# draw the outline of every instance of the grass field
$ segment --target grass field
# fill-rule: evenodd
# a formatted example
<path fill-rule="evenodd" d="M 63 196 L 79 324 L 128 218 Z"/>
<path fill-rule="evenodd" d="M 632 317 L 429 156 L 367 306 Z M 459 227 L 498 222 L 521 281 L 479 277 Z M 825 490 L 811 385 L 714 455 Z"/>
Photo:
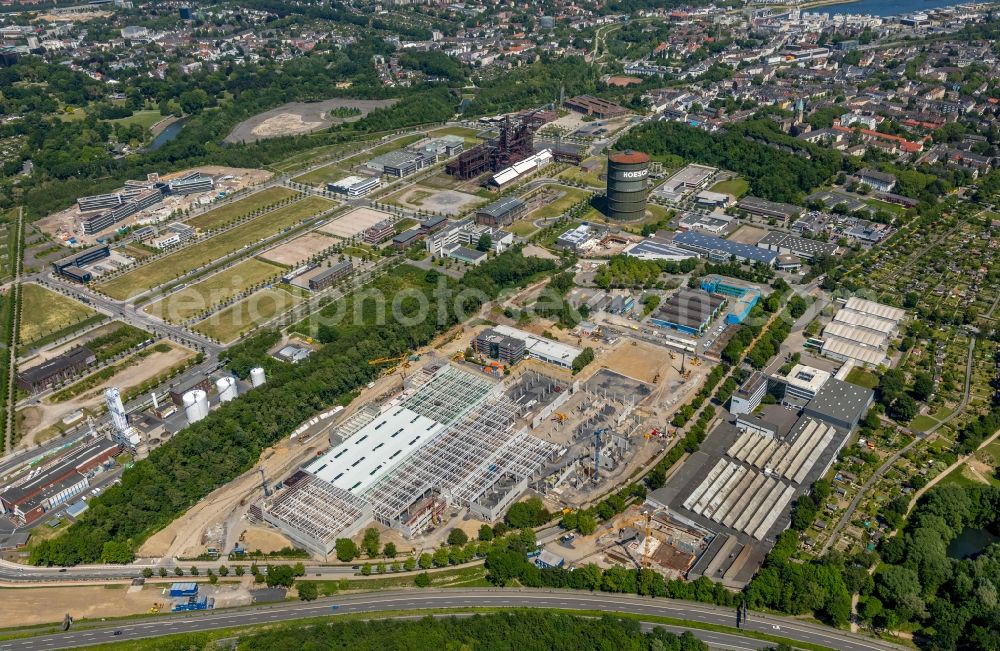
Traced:
<path fill-rule="evenodd" d="M 220 342 L 227 343 L 256 326 L 289 309 L 299 302 L 299 298 L 285 291 L 278 289 L 262 289 L 243 300 L 217 313 L 193 326 L 193 329 Z"/>
<path fill-rule="evenodd" d="M 571 167 L 565 170 L 558 175 L 559 178 L 583 183 L 595 187 L 601 187 L 605 185 L 605 182 L 601 180 L 600 175 L 606 171 L 606 163 L 602 162 L 601 166 L 593 172 L 588 172 L 576 166 Z M 592 161 L 594 159 L 588 159 L 584 162 Z"/>
<path fill-rule="evenodd" d="M 906 211 L 906 208 L 898 204 L 883 201 L 875 199 L 866 199 L 865 203 L 877 210 L 881 210 L 887 213 L 898 217 L 904 215 Z"/>
<path fill-rule="evenodd" d="M 279 275 L 284 270 L 276 265 L 254 258 L 240 263 L 203 281 L 191 285 L 161 300 L 146 307 L 143 311 L 173 323 L 183 322 L 206 309 L 222 302 L 252 286 Z"/>
<path fill-rule="evenodd" d="M 520 237 L 527 237 L 539 229 L 532 223 L 527 221 L 519 221 L 514 222 L 507 230 Z"/>
<path fill-rule="evenodd" d="M 262 217 L 248 222 L 147 264 L 99 286 L 102 291 L 112 298 L 124 300 L 158 286 L 183 274 L 251 244 L 273 235 L 284 229 L 333 206 L 333 202 L 317 197 L 308 197 L 300 201 L 273 211 Z"/>
<path fill-rule="evenodd" d="M 749 189 L 749 183 L 745 180 L 741 178 L 733 178 L 716 184 L 710 189 L 713 192 L 728 194 L 738 198 L 744 195 Z"/>
<path fill-rule="evenodd" d="M 875 375 L 868 371 L 858 367 L 852 368 L 847 377 L 847 381 L 856 385 L 871 389 L 874 389 L 878 384 L 878 379 Z"/>
<path fill-rule="evenodd" d="M 110 120 L 109 122 L 125 125 L 138 124 L 147 130 L 151 128 L 156 123 L 164 119 L 159 110 L 142 110 L 135 111 L 133 115 L 125 118 Z"/>
<path fill-rule="evenodd" d="M 266 206 L 274 204 L 283 199 L 296 195 L 295 191 L 282 187 L 271 187 L 247 197 L 219 207 L 197 216 L 187 221 L 190 226 L 207 230 L 218 228 L 236 219 Z"/>
<path fill-rule="evenodd" d="M 21 319 L 19 334 L 19 343 L 29 343 L 56 331 L 67 329 L 95 315 L 95 311 L 74 300 L 51 291 L 35 284 L 30 283 L 23 285 Z"/>
<path fill-rule="evenodd" d="M 312 186 L 324 186 L 326 183 L 335 181 L 350 175 L 340 165 L 340 163 L 332 163 L 332 164 L 313 170 L 293 179 L 296 182 Z"/>
<path fill-rule="evenodd" d="M 928 416 L 920 414 L 914 417 L 910 423 L 911 429 L 922 432 L 925 431 L 938 424 L 938 421 Z"/>
<path fill-rule="evenodd" d="M 536 209 L 526 217 L 529 220 L 534 220 L 542 218 L 550 218 L 559 216 L 575 204 L 587 198 L 591 194 L 585 190 L 560 186 L 555 188 L 551 186 L 545 186 L 549 189 L 553 189 L 563 193 L 560 197 Z"/>
<path fill-rule="evenodd" d="M 483 140 L 475 136 L 479 131 L 475 129 L 464 127 L 445 127 L 447 128 L 438 129 L 427 134 L 432 137 L 440 137 L 448 135 L 457 136 L 464 138 L 466 148 L 480 143 Z"/>

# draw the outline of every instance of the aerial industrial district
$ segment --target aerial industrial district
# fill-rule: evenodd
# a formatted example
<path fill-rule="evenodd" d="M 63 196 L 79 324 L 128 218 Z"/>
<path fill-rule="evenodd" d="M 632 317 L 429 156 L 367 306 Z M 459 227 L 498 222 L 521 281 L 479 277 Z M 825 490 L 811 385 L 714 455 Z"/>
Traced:
<path fill-rule="evenodd" d="M 670 118 L 670 109 L 639 110 L 586 93 L 499 115 L 400 129 L 283 170 L 207 165 L 135 178 L 28 223 L 20 213 L 3 227 L 16 230 L 13 271 L 3 295 L 14 304 L 4 450 L 0 465 L 0 614 L 39 637 L 0 639 L 0 648 L 58 648 L 367 609 L 359 596 L 376 589 L 400 611 L 424 607 L 420 587 L 468 589 L 479 601 L 441 601 L 442 606 L 499 604 L 481 586 L 553 587 L 547 576 L 598 576 L 569 586 L 710 601 L 714 610 L 649 612 L 818 648 L 899 649 L 871 634 L 907 623 L 873 611 L 872 587 L 838 611 L 834 598 L 796 610 L 755 594 L 772 612 L 817 613 L 835 628 L 748 612 L 749 588 L 776 563 L 806 566 L 850 556 L 869 583 L 871 556 L 945 467 L 918 446 L 967 410 L 988 422 L 993 355 L 981 346 L 999 300 L 989 287 L 1000 217 L 966 201 L 987 195 L 971 173 L 943 210 L 930 185 L 913 193 L 916 172 L 908 170 L 911 140 L 849 126 L 812 129 L 806 101 L 753 120 L 754 131 Z M 665 137 L 715 138 L 714 148 L 759 147 L 759 157 L 820 167 L 826 154 L 869 156 L 873 166 L 829 173 L 790 204 L 765 198 L 744 161 L 666 153 Z M 838 105 L 837 125 L 888 121 L 859 103 Z M 231 609 L 233 619 L 183 619 L 166 613 Z M 739 638 L 698 635 L 714 648 L 741 648 Z M 350 107 L 364 116 L 388 103 L 358 101 Z M 756 17 L 768 24 L 799 19 L 779 12 Z M 934 247 L 950 247 L 946 262 L 924 257 Z M 204 459 L 198 436 L 211 441 L 216 459 Z M 936 210 L 937 232 L 917 213 Z M 579 609 L 614 609 L 607 598 Z M 625 575 L 641 587 L 616 587 Z"/>
<path fill-rule="evenodd" d="M 531 561 L 541 567 L 616 566 L 652 569 L 669 579 L 706 577 L 737 590 L 751 580 L 780 532 L 787 528 L 792 503 L 825 475 L 873 401 L 873 390 L 846 381 L 850 371 L 888 364 L 888 347 L 906 318 L 905 311 L 856 297 L 834 300 L 800 279 L 802 262 L 838 247 L 780 231 L 740 226 L 722 212 L 686 212 L 673 239 L 635 236 L 615 226 L 645 219 L 648 188 L 674 206 L 688 200 L 730 206 L 733 197 L 705 190 L 726 172 L 694 164 L 663 175 L 643 152 L 628 150 L 607 155 L 606 217 L 556 232 L 548 248 L 530 244 L 522 254 L 553 260 L 561 250 L 580 257 L 569 270 L 578 284 L 566 299 L 588 318 L 553 336 L 550 318 L 525 328 L 489 310 L 454 328 L 430 347 L 368 361 L 387 370 L 351 401 L 311 416 L 265 453 L 252 470 L 214 492 L 138 548 L 140 569 L 199 567 L 297 549 L 310 563 L 336 562 L 340 540 L 361 540 L 372 526 L 400 552 L 418 556 L 441 547 L 455 528 L 475 537 L 484 525 L 500 523 L 511 506 L 531 496 L 551 512 L 584 512 L 645 474 L 680 441 L 683 422 L 675 414 L 719 379 L 721 352 L 770 289 L 769 284 L 713 275 L 670 289 L 604 291 L 592 282 L 603 260 L 620 253 L 638 260 L 746 262 L 795 283 L 793 292 L 817 303 L 791 325 L 802 344 L 762 370 L 737 371 L 738 384 L 727 403 L 703 414 L 700 426 L 710 431 L 699 450 L 671 468 L 663 485 L 593 528 L 542 530 Z M 60 338 L 16 372 L 30 424 L 23 440 L 41 442 L 5 459 L 3 469 L 4 556 L 24 563 L 31 538 L 86 517 L 87 506 L 135 463 L 207 414 L 268 385 L 268 371 L 254 366 L 242 378 L 226 367 L 224 348 L 246 330 L 291 324 L 281 313 L 348 290 L 363 271 L 379 266 L 365 252 L 423 247 L 437 258 L 462 261 L 443 270 L 457 276 L 516 244 L 508 228 L 565 191 L 553 183 L 542 201 L 508 194 L 461 219 L 429 216 L 363 198 L 386 178 L 395 186 L 432 165 L 457 184 L 486 176 L 486 187 L 530 190 L 548 165 L 576 165 L 591 154 L 585 147 L 549 144 L 535 132 L 555 115 L 534 112 L 468 131 L 485 141 L 465 150 L 461 136 L 432 137 L 358 162 L 347 177 L 318 188 L 256 170 L 201 170 L 129 183 L 117 193 L 79 198 L 76 207 L 41 224 L 80 247 L 30 279 L 30 289 L 99 316 L 79 334 Z M 252 584 L 189 583 L 132 603 L 178 611 L 251 603 L 260 597 Z M 191 307 L 205 292 L 184 295 L 201 284 L 223 293 L 254 266 L 274 269 L 265 290 L 286 297 L 287 305 L 272 297 L 262 315 L 234 300 Z M 226 255 L 215 242 L 247 226 L 276 234 L 262 245 L 244 245 L 205 281 L 179 283 L 177 264 L 190 271 Z M 288 327 L 269 352 L 281 364 L 300 364 L 320 346 L 313 338 Z M 504 298 L 503 309 L 521 310 L 536 302 L 545 280 Z M 742 228 L 759 234 L 756 246 L 709 234 Z M 445 190 L 429 193 L 423 205 L 443 204 L 475 195 Z M 806 337 L 800 332 L 817 314 L 824 314 L 822 336 Z M 57 602 L 36 616 L 40 622 L 71 606 Z M 178 360 L 168 382 L 155 383 L 167 360 Z M 108 241 L 126 223 L 132 230 L 126 243 Z M 777 211 L 764 202 L 743 200 L 747 210 Z M 225 225 L 219 214 L 252 216 Z"/>

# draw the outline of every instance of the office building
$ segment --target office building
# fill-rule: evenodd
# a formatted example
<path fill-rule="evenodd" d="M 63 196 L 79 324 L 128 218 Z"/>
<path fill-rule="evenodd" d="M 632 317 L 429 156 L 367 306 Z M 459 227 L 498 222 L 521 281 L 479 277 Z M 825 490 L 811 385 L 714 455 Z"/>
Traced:
<path fill-rule="evenodd" d="M 325 269 L 314 277 L 310 278 L 308 282 L 310 291 L 318 291 L 328 288 L 344 278 L 348 277 L 351 273 L 353 269 L 352 261 L 348 259 L 334 264 L 330 267 Z"/>

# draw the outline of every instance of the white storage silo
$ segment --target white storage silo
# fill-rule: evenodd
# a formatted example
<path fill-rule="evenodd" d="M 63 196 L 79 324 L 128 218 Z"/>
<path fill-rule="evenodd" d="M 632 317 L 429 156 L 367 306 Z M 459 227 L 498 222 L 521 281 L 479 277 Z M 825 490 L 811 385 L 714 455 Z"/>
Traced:
<path fill-rule="evenodd" d="M 253 387 L 258 387 L 266 383 L 265 374 L 263 367 L 256 367 L 250 370 L 250 375 L 251 383 Z"/>
<path fill-rule="evenodd" d="M 228 376 L 217 379 L 216 386 L 220 404 L 234 400 L 238 395 L 238 390 L 235 378 Z"/>
<path fill-rule="evenodd" d="M 200 389 L 194 389 L 183 394 L 182 401 L 189 425 L 199 421 L 207 416 L 209 412 L 209 406 L 206 392 Z"/>

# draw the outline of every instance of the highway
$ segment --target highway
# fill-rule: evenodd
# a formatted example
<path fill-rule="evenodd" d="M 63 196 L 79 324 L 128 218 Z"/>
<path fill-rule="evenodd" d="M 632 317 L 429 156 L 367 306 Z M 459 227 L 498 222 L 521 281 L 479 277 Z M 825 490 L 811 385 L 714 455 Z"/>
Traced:
<path fill-rule="evenodd" d="M 719 626 L 735 627 L 735 610 L 703 604 L 673 600 L 573 591 L 482 589 L 437 589 L 379 592 L 321 599 L 313 602 L 288 602 L 229 610 L 192 612 L 144 617 L 120 623 L 106 623 L 97 627 L 0 642 L 1 651 L 29 651 L 79 647 L 175 634 L 272 623 L 334 614 L 365 613 L 406 610 L 485 607 L 567 609 L 627 613 L 642 616 L 665 617 Z M 904 647 L 875 639 L 793 619 L 751 612 L 745 626 L 747 630 L 779 636 L 843 651 L 896 651 Z M 764 643 L 734 634 L 690 629 L 696 635 L 714 648 L 742 650 L 760 648 Z"/>

